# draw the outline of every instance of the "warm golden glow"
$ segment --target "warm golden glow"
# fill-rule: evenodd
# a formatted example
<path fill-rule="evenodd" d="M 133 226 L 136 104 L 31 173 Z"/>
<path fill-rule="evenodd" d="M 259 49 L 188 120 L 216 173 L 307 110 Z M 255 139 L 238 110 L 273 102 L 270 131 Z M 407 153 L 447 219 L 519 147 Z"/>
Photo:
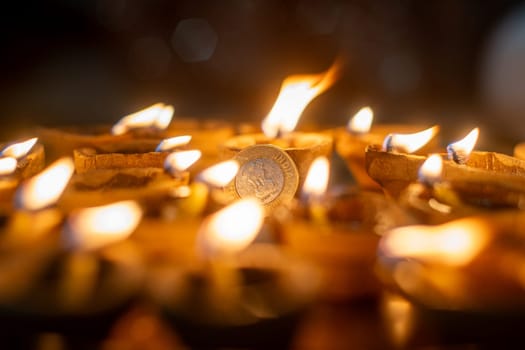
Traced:
<path fill-rule="evenodd" d="M 16 158 L 8 157 L 4 158 L 0 158 L 0 176 L 10 175 L 11 174 L 15 171 L 17 166 L 17 162 Z"/>
<path fill-rule="evenodd" d="M 488 228 L 482 222 L 472 219 L 463 219 L 436 226 L 415 225 L 396 228 L 390 231 L 383 239 L 381 245 L 383 253 L 389 256 L 398 257 L 405 257 L 437 262 L 450 265 L 464 265 L 469 263 L 485 247 L 488 242 Z"/>
<path fill-rule="evenodd" d="M 385 318 L 387 319 L 391 336 L 396 345 L 400 346 L 404 345 L 410 336 L 413 327 L 414 317 L 412 304 L 405 299 L 397 295 L 389 294 L 385 301 Z"/>
<path fill-rule="evenodd" d="M 67 185 L 74 171 L 74 164 L 72 159 L 68 157 L 64 157 L 57 160 L 40 173 L 26 181 L 19 189 L 16 196 L 17 203 L 21 208 L 29 210 L 39 210 L 54 204 L 60 197 Z"/>
<path fill-rule="evenodd" d="M 432 184 L 440 181 L 442 173 L 443 165 L 443 160 L 439 154 L 432 154 L 426 159 L 422 165 L 419 170 L 419 180 L 424 183 Z"/>
<path fill-rule="evenodd" d="M 434 126 L 427 129 L 416 133 L 408 134 L 390 134 L 386 137 L 384 142 L 383 149 L 387 151 L 394 151 L 406 153 L 412 153 L 416 151 L 424 146 L 437 134 L 439 130 L 439 126 Z"/>
<path fill-rule="evenodd" d="M 479 134 L 479 128 L 475 128 L 469 132 L 469 134 L 462 139 L 456 142 L 449 144 L 447 148 L 448 154 L 450 158 L 459 163 L 462 163 L 466 161 L 474 148 L 478 138 Z"/>
<path fill-rule="evenodd" d="M 27 155 L 32 148 L 39 139 L 35 137 L 25 141 L 9 145 L 2 150 L 1 155 L 4 157 L 11 157 L 19 159 Z"/>
<path fill-rule="evenodd" d="M 369 132 L 373 121 L 373 110 L 369 107 L 362 107 L 349 121 L 347 127 L 350 132 L 358 134 L 363 134 Z"/>
<path fill-rule="evenodd" d="M 274 138 L 280 134 L 285 134 L 294 130 L 302 113 L 308 104 L 316 97 L 331 87 L 336 80 L 339 66 L 336 62 L 329 70 L 321 74 L 305 75 L 295 75 L 286 78 L 282 84 L 280 92 L 273 107 L 262 123 L 262 130 L 267 137 Z"/>
<path fill-rule="evenodd" d="M 162 140 L 159 144 L 156 149 L 157 152 L 170 151 L 178 147 L 184 146 L 186 145 L 191 141 L 192 137 L 188 135 L 183 135 L 185 136 L 177 136 Z"/>
<path fill-rule="evenodd" d="M 329 162 L 327 158 L 323 156 L 316 158 L 312 163 L 307 174 L 303 187 L 303 194 L 309 196 L 318 197 L 323 195 L 326 191 L 329 179 Z"/>
<path fill-rule="evenodd" d="M 198 160 L 201 156 L 201 151 L 197 150 L 188 150 L 186 151 L 179 151 L 173 152 L 168 155 L 165 160 L 164 165 L 165 170 L 166 170 L 172 174 L 176 174 L 177 172 L 181 172 L 186 170 Z"/>
<path fill-rule="evenodd" d="M 208 256 L 231 254 L 236 253 L 244 249 L 254 240 L 262 226 L 264 218 L 264 208 L 260 202 L 254 198 L 246 198 L 240 200 L 217 212 L 205 220 L 199 229 L 198 244 L 202 253 Z"/>
<path fill-rule="evenodd" d="M 125 116 L 118 121 L 112 128 L 112 133 L 116 135 L 121 135 L 133 129 L 144 128 L 152 128 L 160 130 L 167 128 L 171 121 L 174 110 L 172 106 L 161 103 L 157 103 L 137 112 Z"/>
<path fill-rule="evenodd" d="M 88 250 L 97 249 L 102 247 L 122 240 L 126 238 L 135 230 L 141 219 L 142 215 L 142 211 L 139 205 L 133 201 L 123 201 L 107 205 L 81 209 L 71 213 L 68 218 L 65 228 L 64 234 L 66 242 L 72 247 L 77 249 Z"/>
<path fill-rule="evenodd" d="M 229 160 L 217 164 L 210 167 L 201 172 L 199 176 L 200 180 L 212 186 L 217 187 L 223 187 L 230 183 L 236 175 L 239 169 L 239 163 L 234 160 Z"/>

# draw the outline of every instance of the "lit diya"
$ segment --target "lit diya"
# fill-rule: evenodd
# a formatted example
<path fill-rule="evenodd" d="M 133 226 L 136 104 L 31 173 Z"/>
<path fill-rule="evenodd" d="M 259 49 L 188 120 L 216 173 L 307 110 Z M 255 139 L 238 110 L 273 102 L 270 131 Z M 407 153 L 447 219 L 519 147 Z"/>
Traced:
<path fill-rule="evenodd" d="M 387 219 L 391 218 L 390 207 L 382 194 L 371 192 L 359 191 L 355 188 L 346 188 L 340 192 L 326 192 L 329 176 L 329 164 L 327 158 L 319 157 L 313 162 L 302 189 L 301 201 L 296 201 L 291 214 L 283 220 L 282 233 L 283 244 L 290 252 L 306 259 L 319 267 L 324 277 L 321 289 L 322 298 L 333 301 L 342 301 L 354 298 L 377 297 L 380 287 L 374 272 L 377 245 L 379 241 L 381 231 L 388 225 L 394 226 L 394 223 L 386 223 Z"/>
<path fill-rule="evenodd" d="M 335 82 L 339 68 L 335 63 L 329 70 L 321 74 L 290 76 L 284 80 L 278 97 L 273 107 L 262 123 L 262 129 L 264 133 L 240 135 L 229 139 L 222 145 L 222 157 L 226 159 L 233 158 L 239 162 L 240 168 L 238 175 L 228 188 L 232 198 L 257 197 L 269 210 L 291 200 L 304 181 L 306 174 L 311 163 L 315 158 L 322 155 L 327 156 L 332 152 L 332 137 L 325 133 L 317 133 L 293 132 L 303 111 L 311 100 L 328 89 Z"/>
<path fill-rule="evenodd" d="M 234 161 L 230 160 L 217 164 L 202 171 L 191 184 L 177 188 L 172 198 L 161 203 L 155 203 L 156 210 L 152 212 L 151 205 L 145 207 L 147 211 L 145 216 L 132 237 L 142 249 L 146 258 L 150 274 L 155 274 L 155 271 L 162 271 L 166 266 L 186 264 L 190 261 L 196 261 L 196 252 L 194 248 L 198 230 L 203 217 L 223 207 L 230 201 L 224 197 L 223 187 L 237 174 L 238 164 Z"/>
<path fill-rule="evenodd" d="M 395 133 L 414 133 L 425 128 L 418 125 L 404 124 L 373 124 L 374 115 L 373 110 L 369 107 L 363 107 L 349 120 L 346 127 L 337 128 L 334 133 L 335 137 L 335 147 L 337 152 L 345 161 L 357 183 L 362 188 L 376 190 L 380 189 L 379 185 L 367 173 L 365 163 L 365 151 L 368 146 L 382 144 L 383 140 L 390 134 Z M 414 152 L 422 155 L 426 154 L 437 149 L 438 138 L 434 137 L 426 144 Z"/>
<path fill-rule="evenodd" d="M 249 198 L 240 200 L 217 212 L 203 221 L 197 237 L 197 247 L 201 262 L 193 267 L 174 267 L 160 276 L 153 295 L 154 300 L 160 305 L 163 315 L 175 329 L 186 345 L 195 348 L 222 347 L 265 348 L 285 348 L 289 346 L 300 316 L 312 299 L 317 288 L 316 274 L 307 266 L 285 256 L 273 245 L 252 243 L 262 226 L 264 218 L 264 209 L 258 200 Z"/>
<path fill-rule="evenodd" d="M 134 300 L 141 288 L 142 274 L 142 266 L 137 248 L 124 239 L 131 234 L 141 218 L 141 210 L 137 203 L 129 201 L 115 203 L 106 206 L 80 209 L 71 213 L 62 231 L 62 238 L 56 231 L 39 240 L 38 244 L 26 245 L 23 250 L 10 250 L 7 254 L 2 256 L 0 267 L 3 271 L 0 282 L 4 287 L 0 293 L 0 317 L 8 330 L 13 334 L 30 336 L 42 332 L 56 332 L 66 337 L 71 346 L 99 341 L 104 338 L 113 323 Z"/>
<path fill-rule="evenodd" d="M 478 128 L 471 131 L 464 139 L 451 144 L 447 148 L 448 154 L 444 155 L 441 182 L 446 183 L 457 195 L 460 201 L 474 206 L 494 208 L 507 207 L 520 207 L 521 199 L 525 189 L 525 161 L 503 154 L 492 152 L 473 151 L 478 135 Z M 409 184 L 417 181 L 418 172 L 426 157 L 416 155 L 378 150 L 376 146 L 370 146 L 367 150 L 366 156 L 369 175 L 382 185 L 386 192 L 396 198 Z"/>
<path fill-rule="evenodd" d="M 136 200 L 152 210 L 162 204 L 163 200 L 172 196 L 178 188 L 186 186 L 189 181 L 189 174 L 188 170 L 200 157 L 202 153 L 198 150 L 187 150 L 181 151 L 167 152 L 161 167 L 136 167 L 109 169 L 92 169 L 75 175 L 59 203 L 62 209 L 66 211 L 79 207 L 100 205 L 123 200 Z"/>
<path fill-rule="evenodd" d="M 380 275 L 389 286 L 411 303 L 406 305 L 418 318 L 412 327 L 426 325 L 430 329 L 435 341 L 467 342 L 490 341 L 500 344 L 503 339 L 520 337 L 515 333 L 517 323 L 522 325 L 525 295 L 523 274 L 525 258 L 522 234 L 525 222 L 525 216 L 517 210 L 494 214 L 460 219 L 436 226 L 419 225 L 400 227 L 387 232 L 381 240 L 378 253 L 379 257 Z M 411 333 L 413 338 L 418 338 L 419 329 L 415 328 Z"/>
<path fill-rule="evenodd" d="M 78 156 L 90 157 L 96 154 L 100 156 L 116 153 L 128 155 L 154 152 L 156 147 L 161 140 L 181 135 L 192 135 L 190 147 L 200 149 L 203 154 L 203 168 L 216 160 L 218 145 L 235 133 L 234 128 L 226 122 L 210 120 L 200 120 L 188 118 L 173 118 L 174 107 L 162 103 L 158 103 L 119 119 L 117 123 L 112 126 L 107 125 L 64 128 L 44 128 L 40 130 L 40 136 L 46 147 L 51 159 L 65 155 L 71 155 L 74 150 L 78 150 Z M 108 160 L 99 159 L 101 166 L 108 166 Z M 123 160 L 121 155 L 121 159 L 115 162 L 122 164 Z M 144 159 L 140 159 L 140 163 L 144 163 Z M 151 153 L 148 157 L 152 157 Z M 133 162 L 132 158 L 129 162 Z"/>

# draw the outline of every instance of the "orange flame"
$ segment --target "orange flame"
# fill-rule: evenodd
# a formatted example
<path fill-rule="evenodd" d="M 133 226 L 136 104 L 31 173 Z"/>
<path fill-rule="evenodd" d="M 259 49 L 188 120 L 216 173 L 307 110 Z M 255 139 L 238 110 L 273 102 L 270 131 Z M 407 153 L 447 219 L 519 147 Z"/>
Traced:
<path fill-rule="evenodd" d="M 197 244 L 198 242 L 198 249 L 207 256 L 224 255 L 234 254 L 246 248 L 255 238 L 261 228 L 263 223 L 265 210 L 261 203 L 256 198 L 246 198 L 240 200 L 217 212 L 204 221 L 199 230 Z"/>
<path fill-rule="evenodd" d="M 419 180 L 425 183 L 432 184 L 438 182 L 441 178 L 442 171 L 443 167 L 443 160 L 439 154 L 431 154 L 425 161 L 422 165 L 419 170 Z"/>
<path fill-rule="evenodd" d="M 96 207 L 80 209 L 70 214 L 67 221 L 64 233 L 64 237 L 69 245 L 73 248 L 87 250 L 97 249 L 102 247 L 122 240 L 130 236 L 140 222 L 142 215 L 142 211 L 139 205 L 133 201 L 122 201 L 113 204 Z"/>
<path fill-rule="evenodd" d="M 0 176 L 10 175 L 11 174 L 16 170 L 17 164 L 18 163 L 16 158 L 11 157 L 8 157 L 4 158 L 0 158 Z"/>
<path fill-rule="evenodd" d="M 12 144 L 4 148 L 0 154 L 4 157 L 10 157 L 14 158 L 19 159 L 27 155 L 39 139 L 35 137 L 25 141 L 17 143 Z"/>
<path fill-rule="evenodd" d="M 212 186 L 217 187 L 223 187 L 230 183 L 236 175 L 239 169 L 239 163 L 234 160 L 229 160 L 217 164 L 210 167 L 202 171 L 199 176 L 200 180 Z"/>
<path fill-rule="evenodd" d="M 327 158 L 323 156 L 316 158 L 312 163 L 307 174 L 303 187 L 303 194 L 310 196 L 318 197 L 323 195 L 326 191 L 328 185 L 329 177 L 329 162 Z"/>
<path fill-rule="evenodd" d="M 406 153 L 412 153 L 416 151 L 424 146 L 437 134 L 439 130 L 439 126 L 434 126 L 427 129 L 416 133 L 408 134 L 390 134 L 386 137 L 384 142 L 383 149 L 387 151 L 394 151 Z"/>
<path fill-rule="evenodd" d="M 188 150 L 186 151 L 179 151 L 173 152 L 168 155 L 165 160 L 164 165 L 165 170 L 166 170 L 172 174 L 175 174 L 186 170 L 198 160 L 201 156 L 201 151 L 197 150 Z"/>
<path fill-rule="evenodd" d="M 316 97 L 331 87 L 336 80 L 340 67 L 339 63 L 335 63 L 325 72 L 320 74 L 308 75 L 295 75 L 287 77 L 282 84 L 280 92 L 274 105 L 271 110 L 262 123 L 262 130 L 267 137 L 274 138 L 280 134 L 286 134 L 292 132 L 295 128 L 303 111 L 310 102 Z"/>
<path fill-rule="evenodd" d="M 186 145 L 191 141 L 192 137 L 193 136 L 185 135 L 183 136 L 177 136 L 162 140 L 159 144 L 156 149 L 157 152 L 170 151 L 178 147 L 180 147 Z"/>
<path fill-rule="evenodd" d="M 475 128 L 468 133 L 464 138 L 454 143 L 449 144 L 447 147 L 447 151 L 450 158 L 459 163 L 464 163 L 468 158 L 473 150 L 478 138 L 479 134 L 479 128 Z"/>
<path fill-rule="evenodd" d="M 416 225 L 396 228 L 390 231 L 383 239 L 381 244 L 382 250 L 387 256 L 414 258 L 428 261 L 432 261 L 450 265 L 461 266 L 467 264 L 478 255 L 481 250 L 488 244 L 488 227 L 481 222 L 472 218 L 457 220 L 448 223 L 436 226 Z"/>
<path fill-rule="evenodd" d="M 113 135 L 121 135 L 133 129 L 144 128 L 152 128 L 160 130 L 167 128 L 171 121 L 174 110 L 172 106 L 161 103 L 157 103 L 137 112 L 128 115 L 122 118 L 113 126 L 112 131 Z"/>
<path fill-rule="evenodd" d="M 347 127 L 350 132 L 357 134 L 363 134 L 369 132 L 373 121 L 373 110 L 369 107 L 362 107 L 349 121 Z"/>
<path fill-rule="evenodd" d="M 74 164 L 71 158 L 65 157 L 59 159 L 50 165 L 43 171 L 30 179 L 19 188 L 16 196 L 16 200 L 19 207 L 29 210 L 39 210 L 54 204 L 60 197 L 67 185 L 74 171 Z"/>

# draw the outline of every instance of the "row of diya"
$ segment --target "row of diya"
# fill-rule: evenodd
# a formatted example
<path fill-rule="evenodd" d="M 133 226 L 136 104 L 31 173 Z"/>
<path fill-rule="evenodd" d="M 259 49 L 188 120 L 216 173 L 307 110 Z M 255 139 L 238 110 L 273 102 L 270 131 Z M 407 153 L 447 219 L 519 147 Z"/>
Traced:
<path fill-rule="evenodd" d="M 190 137 L 183 135 L 157 141 L 159 135 L 170 136 L 171 106 L 157 104 L 121 120 L 111 129 L 111 133 L 84 135 L 68 130 L 42 130 L 40 136 L 51 159 L 58 158 L 44 170 L 43 147 L 33 139 L 8 146 L 2 152 L 4 165 L 3 178 L 6 182 L 4 217 L 1 239 L 0 317 L 5 325 L 1 337 L 35 334 L 45 331 L 58 332 L 71 341 L 101 338 L 129 304 L 138 302 L 152 304 L 173 324 L 186 343 L 195 346 L 282 346 L 288 342 L 299 317 L 319 286 L 317 270 L 269 242 L 277 241 L 276 230 L 264 219 L 269 212 L 259 200 L 246 198 L 222 208 L 232 201 L 221 191 L 240 168 L 239 162 L 227 161 L 193 174 L 192 182 L 186 169 L 203 154 L 211 155 L 212 162 L 218 160 L 212 145 L 222 130 L 229 135 L 230 129 L 196 128 Z M 313 159 L 312 151 L 320 139 L 327 154 L 331 149 L 331 138 L 323 135 L 298 133 L 272 140 L 275 149 L 289 148 L 292 158 L 295 150 L 299 152 L 292 164 L 293 169 Z M 199 150 L 171 150 L 183 148 L 197 136 L 203 137 Z M 22 150 L 15 156 L 9 152 L 14 148 Z M 251 244 L 260 231 L 258 244 Z M 254 143 L 269 143 L 256 137 Z M 24 170 L 30 166 L 36 169 L 29 173 Z"/>
<path fill-rule="evenodd" d="M 88 135 L 62 129 L 44 130 L 39 134 L 52 158 L 73 153 L 75 159 L 61 158 L 34 177 L 43 166 L 43 147 L 34 139 L 4 148 L 1 161 L 7 165 L 2 183 L 15 182 L 14 208 L 5 209 L 7 218 L 0 247 L 3 251 L 0 306 L 11 327 L 7 332 L 26 331 L 29 323 L 34 330 L 53 330 L 72 335 L 95 321 L 103 331 L 131 300 L 147 300 L 158 306 L 190 345 L 204 341 L 227 346 L 286 341 L 297 318 L 318 287 L 326 300 L 346 300 L 358 296 L 376 296 L 380 285 L 374 272 L 377 248 L 379 243 L 380 278 L 422 305 L 476 311 L 517 305 L 522 288 L 519 273 L 510 273 L 508 265 L 520 264 L 519 245 L 508 244 L 519 240 L 522 160 L 489 152 L 473 152 L 475 131 L 465 139 L 447 147 L 451 160 L 423 155 L 437 150 L 436 127 L 415 133 L 417 126 L 387 125 L 371 127 L 371 110 L 363 109 L 349 123 L 348 128 L 312 133 L 292 132 L 289 116 L 299 116 L 310 100 L 329 86 L 331 70 L 323 75 L 294 77 L 286 80 L 276 104 L 263 123 L 264 134 L 244 134 L 237 136 L 229 124 L 210 122 L 209 129 L 194 121 L 183 121 L 180 130 L 171 120 L 172 108 L 161 103 L 121 119 L 110 131 Z M 352 171 L 361 189 L 333 193 L 326 191 L 332 135 L 337 149 Z M 264 169 L 277 163 L 277 172 L 251 174 L 245 181 L 236 175 L 263 159 Z M 203 165 L 190 173 L 186 170 L 203 154 Z M 273 157 L 274 153 L 291 161 L 286 169 Z M 230 204 L 235 197 L 243 197 L 240 187 L 251 197 Z M 428 226 L 393 227 L 408 223 L 433 224 Z M 365 189 L 384 189 L 389 198 Z M 209 167 L 222 157 L 235 159 Z M 314 263 L 320 272 L 301 262 L 305 259 Z M 515 210 L 488 213 L 501 206 Z M 282 196 L 285 185 L 292 189 Z M 269 146 L 272 156 L 265 159 Z M 430 167 L 435 162 L 441 170 Z M 418 155 L 411 154 L 421 147 Z"/>

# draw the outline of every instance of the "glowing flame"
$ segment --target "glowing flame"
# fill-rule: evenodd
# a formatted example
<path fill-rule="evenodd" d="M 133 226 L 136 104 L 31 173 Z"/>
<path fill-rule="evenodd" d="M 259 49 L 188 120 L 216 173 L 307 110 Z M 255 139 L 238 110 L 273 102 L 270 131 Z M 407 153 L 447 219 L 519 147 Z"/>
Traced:
<path fill-rule="evenodd" d="M 471 218 L 453 221 L 448 223 L 436 226 L 431 226 L 419 225 L 400 227 L 392 230 L 382 240 L 382 250 L 388 256 L 415 258 L 428 261 L 433 261 L 451 265 L 464 265 L 470 262 L 485 247 L 488 242 L 488 228 L 481 222 Z"/>
<path fill-rule="evenodd" d="M 264 208 L 260 202 L 254 198 L 246 198 L 240 200 L 217 212 L 205 220 L 199 229 L 198 240 L 199 247 L 205 255 L 225 255 L 239 252 L 248 246 L 255 238 L 262 226 L 264 218 Z"/>
<path fill-rule="evenodd" d="M 90 250 L 99 248 L 122 240 L 126 238 L 135 230 L 141 219 L 142 215 L 142 211 L 139 205 L 133 201 L 124 201 L 97 207 L 80 209 L 70 214 L 67 221 L 64 233 L 67 243 L 73 248 Z"/>
<path fill-rule="evenodd" d="M 201 172 L 199 176 L 200 180 L 212 186 L 217 187 L 223 187 L 230 183 L 236 175 L 239 169 L 239 163 L 234 160 L 229 160 L 217 164 L 210 167 Z"/>
<path fill-rule="evenodd" d="M 162 140 L 159 144 L 156 149 L 157 152 L 168 151 L 172 150 L 175 148 L 180 147 L 186 145 L 191 141 L 192 137 L 193 136 L 186 135 L 182 136 L 177 136 Z"/>
<path fill-rule="evenodd" d="M 294 130 L 302 113 L 308 104 L 317 96 L 325 91 L 336 81 L 339 67 L 336 63 L 329 70 L 321 74 L 309 75 L 295 75 L 286 78 L 282 84 L 280 92 L 274 105 L 271 110 L 262 123 L 262 130 L 267 137 L 274 138 L 280 134 L 285 134 Z"/>
<path fill-rule="evenodd" d="M 316 158 L 312 163 L 310 167 L 303 186 L 303 194 L 310 196 L 318 197 L 323 195 L 326 191 L 328 183 L 329 177 L 329 162 L 327 158 L 323 156 Z"/>
<path fill-rule="evenodd" d="M 373 110 L 369 107 L 362 107 L 349 121 L 347 127 L 350 132 L 358 134 L 363 134 L 369 132 L 373 121 Z"/>
<path fill-rule="evenodd" d="M 441 177 L 443 166 L 443 161 L 440 155 L 436 154 L 432 154 L 426 159 L 422 165 L 419 170 L 419 180 L 424 183 L 433 184 L 439 181 Z"/>
<path fill-rule="evenodd" d="M 393 338 L 397 345 L 404 345 L 412 330 L 414 321 L 413 308 L 412 304 L 406 300 L 396 295 L 388 295 L 385 304 L 385 312 L 388 319 L 389 329 Z"/>
<path fill-rule="evenodd" d="M 436 135 L 439 130 L 439 126 L 434 126 L 427 129 L 416 133 L 410 134 L 390 134 L 386 137 L 383 145 L 383 149 L 387 151 L 394 151 L 408 153 L 412 153 L 416 151 L 424 146 Z"/>
<path fill-rule="evenodd" d="M 194 164 L 201 156 L 201 151 L 197 150 L 189 150 L 185 151 L 178 151 L 170 153 L 166 158 L 164 164 L 164 168 L 169 172 L 173 174 L 187 170 L 190 166 Z"/>
<path fill-rule="evenodd" d="M 161 130 L 165 129 L 170 124 L 174 110 L 172 106 L 161 103 L 157 103 L 140 111 L 130 114 L 122 118 L 113 126 L 112 131 L 113 135 L 121 135 L 133 129 L 144 128 L 153 128 Z"/>
<path fill-rule="evenodd" d="M 16 170 L 17 164 L 18 163 L 16 158 L 8 157 L 4 158 L 0 158 L 0 176 L 10 175 L 11 174 Z"/>
<path fill-rule="evenodd" d="M 1 155 L 4 157 L 10 157 L 14 158 L 19 159 L 27 155 L 32 148 L 37 142 L 38 138 L 31 138 L 31 139 L 21 142 L 9 145 L 2 150 Z"/>
<path fill-rule="evenodd" d="M 74 164 L 71 158 L 65 157 L 59 159 L 50 165 L 43 171 L 30 179 L 19 188 L 16 197 L 17 204 L 22 208 L 30 210 L 37 210 L 42 209 L 55 203 L 60 197 L 67 185 L 74 171 Z"/>
<path fill-rule="evenodd" d="M 479 134 L 479 128 L 474 128 L 471 132 L 461 140 L 458 141 L 447 146 L 447 151 L 450 159 L 452 159 L 458 163 L 462 163 L 466 162 L 472 151 L 477 141 Z"/>

